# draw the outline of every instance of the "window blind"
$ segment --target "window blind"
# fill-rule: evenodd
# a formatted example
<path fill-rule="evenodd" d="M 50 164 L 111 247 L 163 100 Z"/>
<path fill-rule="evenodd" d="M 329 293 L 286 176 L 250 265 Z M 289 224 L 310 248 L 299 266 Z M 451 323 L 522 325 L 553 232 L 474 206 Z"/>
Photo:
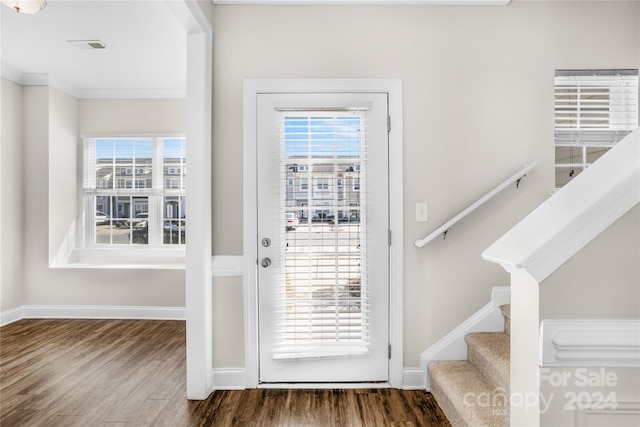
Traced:
<path fill-rule="evenodd" d="M 638 70 L 557 70 L 555 80 L 554 121 L 555 125 L 556 179 L 556 187 L 560 188 L 588 167 L 614 145 L 638 126 Z"/>
<path fill-rule="evenodd" d="M 638 126 L 638 70 L 558 70 L 555 79 L 555 144 L 596 145 L 613 145 L 623 138 Z"/>
<path fill-rule="evenodd" d="M 280 178 L 276 191 L 282 225 L 280 235 L 282 262 L 277 265 L 279 282 L 274 297 L 274 310 L 276 321 L 274 345 L 272 351 L 274 359 L 290 359 L 352 357 L 369 353 L 370 336 L 367 254 L 366 176 L 367 170 L 366 111 L 310 111 L 281 111 L 279 134 L 281 152 L 276 167 Z M 285 218 L 294 218 L 293 223 L 283 223 Z"/>

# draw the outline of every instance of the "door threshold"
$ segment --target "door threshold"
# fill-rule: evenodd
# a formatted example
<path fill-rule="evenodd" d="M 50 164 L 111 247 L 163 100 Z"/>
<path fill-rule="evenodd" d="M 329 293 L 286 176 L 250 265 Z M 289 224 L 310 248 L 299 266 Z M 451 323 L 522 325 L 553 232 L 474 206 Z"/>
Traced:
<path fill-rule="evenodd" d="M 284 382 L 280 383 L 259 383 L 256 388 L 267 389 L 361 389 L 384 388 L 392 388 L 388 381 L 382 382 L 335 382 L 321 383 L 317 382 L 305 383 L 288 383 Z"/>

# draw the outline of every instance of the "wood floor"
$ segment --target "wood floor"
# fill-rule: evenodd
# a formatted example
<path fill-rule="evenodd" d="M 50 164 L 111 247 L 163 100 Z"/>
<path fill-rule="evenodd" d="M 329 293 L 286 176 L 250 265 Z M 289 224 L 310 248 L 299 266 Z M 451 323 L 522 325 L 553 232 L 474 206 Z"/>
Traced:
<path fill-rule="evenodd" d="M 302 426 L 450 426 L 430 394 L 423 391 L 404 391 L 393 389 L 334 390 L 278 390 L 256 389 L 241 391 L 216 391 L 205 401 L 186 401 L 185 338 L 185 323 L 179 321 L 79 320 L 23 320 L 0 328 L 0 427 L 44 426 L 111 426 Z"/>

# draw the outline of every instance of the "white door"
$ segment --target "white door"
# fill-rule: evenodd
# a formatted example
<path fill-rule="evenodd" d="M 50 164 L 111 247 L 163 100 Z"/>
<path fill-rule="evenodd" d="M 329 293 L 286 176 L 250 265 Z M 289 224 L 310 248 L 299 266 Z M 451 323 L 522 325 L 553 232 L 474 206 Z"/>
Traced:
<path fill-rule="evenodd" d="M 259 94 L 257 102 L 257 113 L 258 264 L 259 383 L 365 382 L 388 382 L 389 310 L 389 240 L 387 94 L 369 93 L 365 94 Z"/>

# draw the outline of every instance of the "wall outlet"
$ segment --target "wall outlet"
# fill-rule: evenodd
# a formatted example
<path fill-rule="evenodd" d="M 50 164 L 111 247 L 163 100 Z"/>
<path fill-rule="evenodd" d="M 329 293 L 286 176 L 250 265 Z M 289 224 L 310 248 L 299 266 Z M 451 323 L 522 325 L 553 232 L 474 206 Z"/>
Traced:
<path fill-rule="evenodd" d="M 428 222 L 428 204 L 426 203 L 416 203 L 416 222 Z"/>

